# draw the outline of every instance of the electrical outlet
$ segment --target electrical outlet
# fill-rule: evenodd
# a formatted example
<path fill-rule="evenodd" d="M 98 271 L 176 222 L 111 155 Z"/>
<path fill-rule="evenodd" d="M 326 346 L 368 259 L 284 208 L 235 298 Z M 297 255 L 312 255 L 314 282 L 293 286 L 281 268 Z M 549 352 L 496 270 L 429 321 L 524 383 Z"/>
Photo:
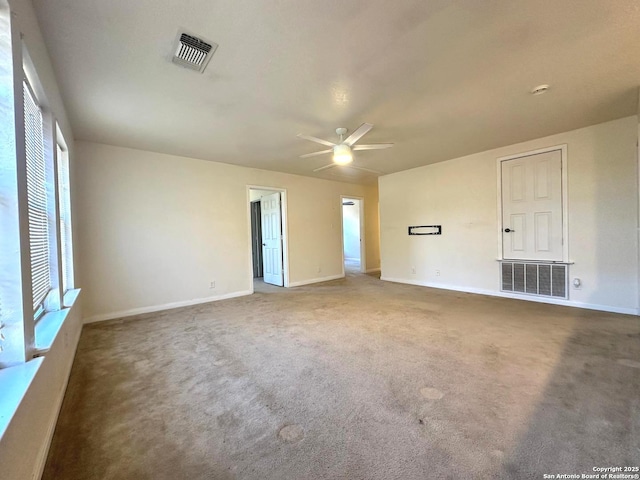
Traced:
<path fill-rule="evenodd" d="M 436 276 L 440 276 L 440 270 L 436 270 L 435 273 Z"/>
<path fill-rule="evenodd" d="M 212 289 L 215 289 L 216 287 L 216 282 L 215 280 L 210 282 L 210 287 L 208 288 Z"/>
<path fill-rule="evenodd" d="M 412 274 L 416 274 L 416 270 L 415 266 L 412 266 L 411 268 L 411 272 Z"/>

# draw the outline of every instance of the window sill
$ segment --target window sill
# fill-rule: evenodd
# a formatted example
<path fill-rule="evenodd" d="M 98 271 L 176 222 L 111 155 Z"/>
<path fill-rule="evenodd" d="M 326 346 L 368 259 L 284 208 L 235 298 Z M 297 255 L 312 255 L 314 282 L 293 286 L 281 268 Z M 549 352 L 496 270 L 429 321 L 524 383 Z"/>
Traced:
<path fill-rule="evenodd" d="M 76 289 L 69 290 L 64 294 L 63 298 L 63 302 L 64 308 L 71 308 L 74 304 L 81 290 L 80 288 Z"/>
<path fill-rule="evenodd" d="M 0 427 L 0 442 L 25 396 L 29 390 L 31 384 L 44 360 L 43 356 L 22 364 L 0 369 Z M 65 308 L 58 311 L 45 313 L 35 326 L 35 355 L 44 355 L 51 348 L 69 313 L 71 308 Z M 66 305 L 71 306 L 76 302 L 80 289 L 68 291 L 64 298 Z"/>
<path fill-rule="evenodd" d="M 64 302 L 65 308 L 58 311 L 48 312 L 43 315 L 38 321 L 35 326 L 35 355 L 41 355 L 47 352 L 53 344 L 71 308 L 77 299 L 81 289 L 69 290 L 64 296 Z"/>
<path fill-rule="evenodd" d="M 0 385 L 2 385 L 2 394 L 0 397 L 0 440 L 2 439 L 10 423 L 28 390 L 44 359 L 42 358 L 37 358 L 25 363 L 0 370 Z"/>

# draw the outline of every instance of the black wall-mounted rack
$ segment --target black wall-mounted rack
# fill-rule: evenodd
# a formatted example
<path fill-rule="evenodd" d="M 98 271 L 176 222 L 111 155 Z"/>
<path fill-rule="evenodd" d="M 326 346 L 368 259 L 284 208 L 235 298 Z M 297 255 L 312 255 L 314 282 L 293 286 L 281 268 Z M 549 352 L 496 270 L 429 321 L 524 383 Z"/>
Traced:
<path fill-rule="evenodd" d="M 425 225 L 421 226 L 408 226 L 408 235 L 442 235 L 442 229 L 441 225 Z"/>

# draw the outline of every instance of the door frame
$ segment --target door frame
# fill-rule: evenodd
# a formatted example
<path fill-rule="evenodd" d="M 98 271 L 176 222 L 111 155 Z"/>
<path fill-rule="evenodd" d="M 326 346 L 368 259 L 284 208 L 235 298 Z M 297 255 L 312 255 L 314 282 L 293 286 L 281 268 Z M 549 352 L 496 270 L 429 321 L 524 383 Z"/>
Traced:
<path fill-rule="evenodd" d="M 287 195 L 287 189 L 278 187 L 254 185 L 246 185 L 247 223 L 248 243 L 249 247 L 248 252 L 248 276 L 250 284 L 250 292 L 254 293 L 253 280 L 253 268 L 251 228 L 251 203 L 250 190 L 264 190 L 274 192 L 280 192 L 281 196 L 281 206 L 282 238 L 283 287 L 288 288 L 290 283 L 289 278 L 289 257 L 288 238 Z"/>
<path fill-rule="evenodd" d="M 561 155 L 561 171 L 562 193 L 562 234 L 563 238 L 562 251 L 562 263 L 569 263 L 569 243 L 568 212 L 568 195 L 567 154 L 568 148 L 567 144 L 561 144 L 555 146 L 543 148 L 497 158 L 497 215 L 498 237 L 498 260 L 503 260 L 503 231 L 502 172 L 502 162 L 508 161 L 554 151 L 560 151 Z"/>
<path fill-rule="evenodd" d="M 366 257 L 365 226 L 364 205 L 365 199 L 363 197 L 352 195 L 340 195 L 340 214 L 341 222 L 340 224 L 341 240 L 342 274 L 344 277 L 345 273 L 344 263 L 345 265 L 344 248 L 344 216 L 343 205 L 344 199 L 352 199 L 359 200 L 359 211 L 360 233 L 360 273 L 366 273 Z"/>

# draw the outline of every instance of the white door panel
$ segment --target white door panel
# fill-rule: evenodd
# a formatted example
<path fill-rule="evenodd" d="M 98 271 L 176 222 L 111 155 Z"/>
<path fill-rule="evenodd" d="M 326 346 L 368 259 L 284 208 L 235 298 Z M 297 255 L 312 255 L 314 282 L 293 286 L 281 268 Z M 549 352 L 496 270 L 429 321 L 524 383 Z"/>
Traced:
<path fill-rule="evenodd" d="M 512 214 L 510 217 L 510 223 L 512 232 L 511 237 L 512 245 L 511 249 L 515 252 L 526 252 L 526 216 L 522 214 Z"/>
<path fill-rule="evenodd" d="M 281 207 L 280 192 L 261 197 L 262 236 L 263 246 L 263 268 L 264 282 L 283 287 L 282 237 L 281 216 Z"/>
<path fill-rule="evenodd" d="M 535 230 L 535 248 L 537 252 L 550 252 L 552 245 L 552 212 L 534 212 Z"/>
<path fill-rule="evenodd" d="M 503 161 L 501 165 L 502 183 L 502 212 L 503 258 L 508 259 L 546 261 L 563 261 L 562 178 L 562 162 L 560 149 L 554 151 Z"/>

